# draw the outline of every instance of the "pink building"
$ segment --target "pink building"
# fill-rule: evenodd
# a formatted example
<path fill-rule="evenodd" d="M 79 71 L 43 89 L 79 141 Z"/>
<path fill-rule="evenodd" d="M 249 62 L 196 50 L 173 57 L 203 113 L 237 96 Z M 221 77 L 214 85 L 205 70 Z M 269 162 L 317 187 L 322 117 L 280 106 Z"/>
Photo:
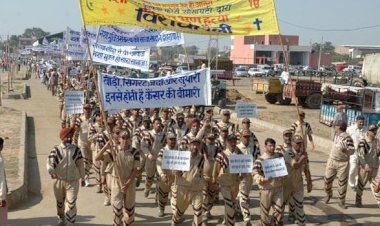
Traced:
<path fill-rule="evenodd" d="M 231 47 L 231 53 L 230 57 L 234 64 L 241 65 L 248 64 L 246 65 L 257 64 L 279 64 L 284 63 L 284 58 L 281 43 L 281 38 L 285 49 L 288 52 L 289 65 L 303 65 L 314 66 L 314 56 L 311 55 L 312 50 L 311 46 L 299 46 L 299 36 L 287 35 L 260 35 L 258 36 L 238 36 L 232 37 L 233 43 Z M 320 64 L 323 65 L 331 65 L 331 57 L 330 62 L 326 62 L 328 59 L 322 61 L 328 64 Z"/>

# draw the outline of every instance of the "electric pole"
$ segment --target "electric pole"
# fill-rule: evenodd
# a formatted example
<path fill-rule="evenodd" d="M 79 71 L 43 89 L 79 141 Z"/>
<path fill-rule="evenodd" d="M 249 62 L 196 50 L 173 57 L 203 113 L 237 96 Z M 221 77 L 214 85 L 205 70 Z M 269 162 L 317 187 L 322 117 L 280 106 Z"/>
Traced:
<path fill-rule="evenodd" d="M 211 63 L 212 63 L 214 57 L 211 52 L 212 48 L 216 48 L 217 52 L 216 53 L 215 60 L 216 58 L 216 70 L 218 66 L 218 56 L 219 52 L 218 41 L 218 37 L 214 38 L 213 36 L 209 36 L 208 51 L 207 57 L 208 59 L 208 67 L 211 67 Z"/>
<path fill-rule="evenodd" d="M 323 37 L 322 35 L 322 40 L 321 40 L 319 53 L 318 64 L 318 71 L 320 71 L 321 65 L 321 59 L 322 53 L 323 47 L 322 49 L 323 45 Z"/>

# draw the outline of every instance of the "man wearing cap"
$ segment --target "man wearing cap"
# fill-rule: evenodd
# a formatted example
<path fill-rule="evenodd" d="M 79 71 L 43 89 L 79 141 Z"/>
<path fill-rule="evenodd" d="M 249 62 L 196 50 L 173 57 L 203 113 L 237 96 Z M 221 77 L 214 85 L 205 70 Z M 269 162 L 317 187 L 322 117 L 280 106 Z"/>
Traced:
<path fill-rule="evenodd" d="M 190 130 L 183 138 L 183 140 L 187 140 L 189 144 L 193 139 L 197 138 L 202 140 L 209 132 L 211 128 L 209 123 L 205 123 L 201 128 L 200 125 L 200 121 L 197 119 L 193 119 L 191 123 L 190 124 Z"/>
<path fill-rule="evenodd" d="M 235 225 L 235 211 L 236 199 L 239 191 L 240 175 L 230 173 L 229 164 L 229 155 L 243 154 L 242 153 L 237 146 L 237 137 L 234 135 L 229 135 L 227 139 L 227 148 L 221 152 L 217 154 L 213 169 L 211 182 L 213 187 L 217 187 L 217 182 L 220 186 L 220 190 L 223 196 L 224 200 L 225 213 L 224 216 L 224 225 Z"/>
<path fill-rule="evenodd" d="M 162 110 L 161 119 L 164 133 L 165 133 L 171 130 L 171 129 L 175 124 L 175 120 L 170 117 L 170 110 L 167 108 L 163 108 Z"/>
<path fill-rule="evenodd" d="M 311 143 L 312 145 L 312 150 L 316 149 L 315 148 L 315 145 L 313 141 L 312 132 L 313 134 L 311 126 L 308 122 L 304 121 L 305 119 L 305 112 L 301 111 L 300 110 L 298 120 L 291 125 L 290 128 L 293 132 L 293 135 L 299 135 L 303 137 L 305 145 L 304 146 L 306 152 L 307 150 L 308 138 Z"/>
<path fill-rule="evenodd" d="M 229 135 L 229 131 L 228 127 L 221 127 L 219 133 L 219 135 L 216 141 L 216 145 L 220 150 L 224 150 L 228 147 L 226 145 L 227 143 L 227 139 Z"/>
<path fill-rule="evenodd" d="M 244 174 L 243 176 L 242 174 L 242 181 L 240 182 L 239 189 L 239 194 L 238 194 L 241 211 L 243 216 L 244 224 L 247 225 L 251 225 L 250 218 L 251 220 L 251 215 L 249 209 L 250 200 L 249 195 L 252 188 L 253 180 L 252 175 L 248 174 Z M 244 155 L 249 155 L 253 157 L 253 162 L 257 159 L 260 154 L 260 149 L 254 143 L 250 143 L 251 139 L 251 132 L 247 129 L 243 129 L 240 133 L 240 142 L 237 146 Z"/>
<path fill-rule="evenodd" d="M 157 170 L 157 157 L 159 152 L 164 145 L 165 141 L 165 135 L 162 130 L 162 122 L 160 118 L 156 118 L 153 122 L 153 129 L 146 134 L 143 138 L 141 142 L 141 147 L 144 151 L 144 154 L 147 150 L 146 157 L 147 157 L 146 162 L 145 168 L 146 172 L 146 180 L 144 194 L 145 197 L 148 197 L 153 184 L 155 175 Z"/>
<path fill-rule="evenodd" d="M 90 185 L 89 179 L 90 177 L 90 171 L 92 167 L 92 157 L 91 144 L 88 138 L 89 130 L 89 123 L 91 115 L 91 107 L 88 103 L 84 107 L 84 112 L 80 117 L 76 118 L 75 119 L 75 125 L 74 144 L 78 145 L 82 153 L 83 159 L 84 159 L 85 169 L 85 183 L 86 187 Z"/>
<path fill-rule="evenodd" d="M 166 137 L 166 146 L 160 150 L 158 154 L 157 161 L 157 171 L 159 176 L 158 189 L 157 188 L 158 195 L 158 199 L 159 211 L 158 216 L 163 218 L 164 214 L 165 206 L 167 205 L 169 192 L 171 187 L 174 182 L 175 175 L 174 171 L 170 170 L 166 170 L 162 169 L 163 156 L 164 152 L 175 150 L 176 150 L 176 135 L 172 133 L 168 133 Z"/>
<path fill-rule="evenodd" d="M 123 128 L 127 130 L 130 134 L 134 134 L 137 128 L 141 125 L 142 121 L 142 117 L 140 115 L 140 109 L 132 109 L 130 117 L 126 119 L 123 125 Z"/>
<path fill-rule="evenodd" d="M 52 179 L 55 179 L 54 186 L 54 191 L 57 207 L 57 213 L 59 220 L 58 224 L 62 226 L 64 219 L 66 224 L 67 225 L 74 225 L 77 213 L 76 202 L 79 189 L 79 179 L 82 178 L 82 187 L 84 184 L 85 172 L 82 154 L 80 150 L 76 145 L 72 144 L 72 140 L 74 133 L 74 128 L 63 128 L 60 133 L 60 138 L 63 142 L 59 145 L 54 147 L 50 153 L 47 162 L 47 170 Z"/>
<path fill-rule="evenodd" d="M 292 148 L 287 148 L 284 153 L 284 157 L 285 163 L 287 167 L 288 175 L 287 179 L 284 184 L 284 206 L 289 202 L 289 222 L 294 223 L 295 219 L 298 225 L 305 225 L 305 214 L 303 208 L 304 193 L 304 189 L 302 173 L 306 164 L 307 160 L 307 152 L 304 151 L 303 146 L 303 140 L 301 136 L 295 135 L 292 139 L 291 144 Z"/>
<path fill-rule="evenodd" d="M 207 183 L 203 191 L 204 199 L 203 203 L 203 207 L 204 215 L 208 218 L 212 217 L 210 212 L 217 197 L 219 193 L 218 191 L 218 187 L 213 186 L 212 187 L 210 183 Z M 210 169 L 213 169 L 215 162 L 217 154 L 221 151 L 216 145 L 215 140 L 215 134 L 209 134 L 207 137 L 206 141 L 205 150 L 206 151 L 210 166 Z"/>
<path fill-rule="evenodd" d="M 180 142 L 184 136 L 185 136 L 188 129 L 185 122 L 185 117 L 183 113 L 181 112 L 176 114 L 176 122 L 172 127 L 171 132 L 172 132 L 176 135 L 176 139 L 178 143 L 179 146 L 180 144 Z"/>
<path fill-rule="evenodd" d="M 223 110 L 222 113 L 222 117 L 221 121 L 216 124 L 218 129 L 220 130 L 224 127 L 227 127 L 228 129 L 229 134 L 233 134 L 235 131 L 235 124 L 231 122 L 230 121 L 230 111 L 228 110 Z"/>
<path fill-rule="evenodd" d="M 376 177 L 379 166 L 379 156 L 380 150 L 378 146 L 378 140 L 376 139 L 376 135 L 378 127 L 374 125 L 370 125 L 367 132 L 366 136 L 362 139 L 359 142 L 358 148 L 356 150 L 358 158 L 359 166 L 358 186 L 357 187 L 356 194 L 355 207 L 362 207 L 362 199 L 363 191 L 368 181 L 371 183 L 374 178 Z"/>
<path fill-rule="evenodd" d="M 338 193 L 339 205 L 342 209 L 346 209 L 345 201 L 346 195 L 348 178 L 349 174 L 349 162 L 350 156 L 354 153 L 355 149 L 353 140 L 350 135 L 346 133 L 347 125 L 344 121 L 338 121 L 335 127 L 336 134 L 335 136 L 333 145 L 327 162 L 324 181 L 325 181 L 325 190 L 326 194 L 325 203 L 328 204 L 332 196 L 332 184 L 335 178 L 338 177 Z"/>
<path fill-rule="evenodd" d="M 250 139 L 249 143 L 255 145 L 255 147 L 259 149 L 260 145 L 259 146 L 259 142 L 256 136 L 252 130 L 251 132 L 251 122 L 249 118 L 244 118 L 242 121 L 242 126 L 241 131 L 239 131 L 238 137 L 240 141 L 240 136 L 241 136 L 240 132 L 243 130 L 248 130 L 250 133 Z"/>
<path fill-rule="evenodd" d="M 355 149 L 358 149 L 359 145 L 359 141 L 365 137 L 368 129 L 364 124 L 365 120 L 364 116 L 360 115 L 356 117 L 356 123 L 352 125 L 347 128 L 347 133 L 350 135 L 353 140 Z M 350 156 L 349 176 L 348 183 L 351 188 L 351 189 L 355 191 L 358 185 L 358 181 L 359 165 L 357 151 L 355 153 Z"/>
<path fill-rule="evenodd" d="M 191 141 L 189 149 L 191 153 L 190 166 L 190 170 L 186 172 L 176 171 L 176 174 L 174 182 L 173 196 L 172 200 L 174 200 L 173 205 L 173 210 L 172 225 L 175 226 L 181 224 L 183 221 L 183 216 L 187 208 L 191 204 L 193 208 L 193 214 L 194 216 L 192 225 L 196 226 L 200 226 L 203 222 L 202 215 L 202 209 L 203 197 L 202 190 L 206 184 L 210 179 L 210 166 L 206 154 L 202 155 L 201 150 L 201 141 L 199 138 L 195 138 Z"/>
<path fill-rule="evenodd" d="M 252 173 L 254 181 L 258 184 L 260 192 L 260 216 L 262 225 L 281 225 L 282 220 L 284 212 L 283 199 L 283 183 L 286 177 L 279 177 L 273 178 L 265 176 L 262 164 L 267 160 L 277 158 L 281 158 L 284 156 L 280 153 L 275 151 L 276 144 L 275 140 L 271 138 L 267 138 L 265 141 L 265 151 L 261 153 L 261 155 L 254 163 L 253 169 L 253 173 Z M 269 215 L 271 207 L 273 210 L 273 217 L 271 221 Z"/>

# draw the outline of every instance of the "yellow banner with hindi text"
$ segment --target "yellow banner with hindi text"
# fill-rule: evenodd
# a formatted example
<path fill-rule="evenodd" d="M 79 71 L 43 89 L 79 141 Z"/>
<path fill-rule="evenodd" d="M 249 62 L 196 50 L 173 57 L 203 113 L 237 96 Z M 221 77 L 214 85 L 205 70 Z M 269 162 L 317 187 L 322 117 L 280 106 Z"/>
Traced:
<path fill-rule="evenodd" d="M 274 0 L 210 0 L 192 1 L 171 3 L 157 2 L 142 0 L 80 0 L 81 11 L 85 25 L 113 25 L 136 26 L 162 30 L 168 30 L 186 33 L 209 35 L 234 35 L 238 36 L 272 34 L 279 34 L 279 30 L 274 2 Z"/>

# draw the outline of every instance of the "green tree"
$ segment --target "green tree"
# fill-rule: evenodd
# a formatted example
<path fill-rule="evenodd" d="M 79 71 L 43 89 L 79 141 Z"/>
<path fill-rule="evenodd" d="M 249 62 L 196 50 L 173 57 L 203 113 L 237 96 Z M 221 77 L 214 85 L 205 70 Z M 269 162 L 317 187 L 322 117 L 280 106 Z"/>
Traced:
<path fill-rule="evenodd" d="M 162 47 L 161 50 L 161 54 L 162 58 L 161 59 L 165 62 L 174 61 L 175 57 L 179 54 L 184 54 L 184 50 L 182 46 L 170 46 L 168 47 Z"/>
<path fill-rule="evenodd" d="M 187 54 L 190 55 L 197 55 L 199 51 L 199 48 L 197 46 L 194 45 L 186 47 Z"/>
<path fill-rule="evenodd" d="M 329 42 L 327 42 L 323 43 L 322 48 L 322 52 L 325 53 L 330 53 L 330 54 L 334 53 L 335 48 L 332 43 L 332 42 L 327 41 Z M 312 50 L 317 53 L 319 53 L 320 49 L 320 43 L 313 43 L 312 46 Z"/>
<path fill-rule="evenodd" d="M 34 27 L 33 28 L 29 28 L 25 29 L 24 34 L 23 32 L 22 37 L 31 38 L 33 37 L 38 39 L 42 37 L 46 36 L 50 34 L 49 32 L 45 32 L 43 29 Z"/>

